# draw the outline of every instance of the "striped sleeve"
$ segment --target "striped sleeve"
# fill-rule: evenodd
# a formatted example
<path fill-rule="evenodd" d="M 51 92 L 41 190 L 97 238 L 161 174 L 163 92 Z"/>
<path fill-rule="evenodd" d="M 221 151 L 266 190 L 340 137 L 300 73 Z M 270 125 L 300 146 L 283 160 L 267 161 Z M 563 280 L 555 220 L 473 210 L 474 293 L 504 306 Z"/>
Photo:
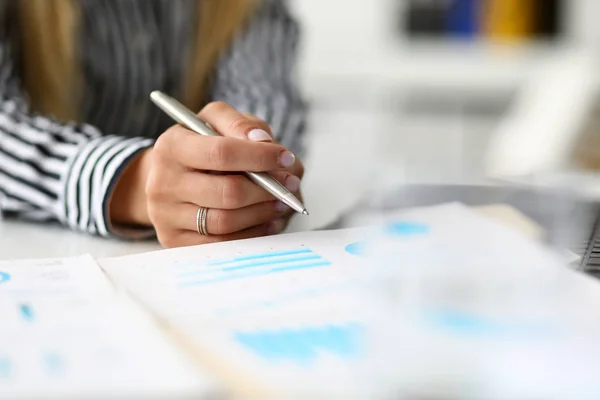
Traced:
<path fill-rule="evenodd" d="M 294 82 L 294 67 L 299 41 L 299 26 L 292 17 L 284 0 L 265 0 L 240 36 L 235 40 L 231 48 L 220 60 L 215 76 L 211 100 L 225 101 L 243 112 L 251 113 L 269 123 L 277 140 L 297 153 L 302 154 L 302 135 L 304 131 L 306 114 L 306 106 Z"/>
<path fill-rule="evenodd" d="M 112 190 L 120 173 L 131 159 L 140 151 L 152 145 L 152 141 L 147 139 L 105 136 L 91 125 L 63 124 L 50 118 L 33 113 L 21 88 L 13 57 L 13 50 L 6 31 L 0 37 L 0 209 L 3 215 L 38 221 L 57 221 L 75 230 L 105 236 L 125 233 L 115 231 L 108 218 L 108 206 Z"/>

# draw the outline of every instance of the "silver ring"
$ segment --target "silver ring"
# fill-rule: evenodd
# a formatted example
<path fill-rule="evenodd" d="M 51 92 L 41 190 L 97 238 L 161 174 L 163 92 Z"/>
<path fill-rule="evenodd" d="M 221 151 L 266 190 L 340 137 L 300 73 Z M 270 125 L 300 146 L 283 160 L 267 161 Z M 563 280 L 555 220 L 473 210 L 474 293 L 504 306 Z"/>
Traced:
<path fill-rule="evenodd" d="M 208 236 L 207 227 L 207 220 L 208 208 L 203 207 L 199 207 L 197 212 L 196 219 L 196 228 L 199 235 L 204 236 Z"/>

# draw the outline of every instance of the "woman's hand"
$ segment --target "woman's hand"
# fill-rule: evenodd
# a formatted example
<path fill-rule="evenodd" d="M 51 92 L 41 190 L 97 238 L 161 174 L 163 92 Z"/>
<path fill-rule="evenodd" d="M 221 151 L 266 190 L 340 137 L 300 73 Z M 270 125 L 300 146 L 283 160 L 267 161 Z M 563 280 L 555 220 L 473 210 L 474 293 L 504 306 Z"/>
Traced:
<path fill-rule="evenodd" d="M 244 176 L 241 171 L 269 172 L 299 198 L 299 185 L 303 174 L 303 165 L 284 147 L 272 142 L 270 128 L 265 122 L 253 116 L 242 114 L 226 103 L 216 102 L 207 105 L 199 114 L 200 118 L 209 124 L 224 137 L 209 137 L 201 136 L 178 125 L 172 127 L 159 137 L 153 149 L 147 150 L 128 167 L 117 184 L 111 203 L 111 216 L 114 223 L 131 223 L 155 226 L 160 243 L 166 247 L 174 247 L 262 236 L 282 232 L 292 214 L 290 209 Z M 196 217 L 199 206 L 208 208 L 207 221 L 208 236 L 200 236 L 196 230 Z"/>

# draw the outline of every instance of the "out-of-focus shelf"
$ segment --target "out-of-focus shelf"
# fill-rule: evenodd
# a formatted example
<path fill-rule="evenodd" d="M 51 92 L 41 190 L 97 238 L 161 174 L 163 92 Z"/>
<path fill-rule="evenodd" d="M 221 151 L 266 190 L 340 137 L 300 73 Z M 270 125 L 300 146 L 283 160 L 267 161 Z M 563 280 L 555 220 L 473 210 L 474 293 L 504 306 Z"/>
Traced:
<path fill-rule="evenodd" d="M 514 89 L 551 58 L 559 56 L 566 51 L 566 46 L 537 43 L 510 44 L 496 44 L 485 42 L 472 42 L 450 41 L 441 42 L 427 41 L 416 41 L 399 46 L 397 54 L 389 53 L 390 61 L 396 65 L 396 70 L 388 72 L 387 79 L 396 79 L 400 82 L 411 85 L 444 89 L 494 89 L 499 90 Z"/>
<path fill-rule="evenodd" d="M 348 85 L 376 90 L 397 87 L 418 89 L 488 92 L 495 93 L 515 90 L 547 63 L 569 53 L 572 48 L 566 44 L 528 43 L 513 45 L 482 42 L 415 40 L 371 48 L 363 51 L 359 49 L 353 52 L 341 50 L 328 52 L 322 55 L 306 54 L 301 67 L 307 88 L 320 92 L 328 91 L 336 86 L 344 86 L 348 91 Z"/>

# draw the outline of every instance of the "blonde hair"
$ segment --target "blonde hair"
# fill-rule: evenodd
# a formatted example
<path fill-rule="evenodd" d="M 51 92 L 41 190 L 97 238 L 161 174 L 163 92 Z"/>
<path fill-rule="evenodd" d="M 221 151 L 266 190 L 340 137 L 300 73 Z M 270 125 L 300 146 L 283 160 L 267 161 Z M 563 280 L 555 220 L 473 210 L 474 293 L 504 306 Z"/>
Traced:
<path fill-rule="evenodd" d="M 77 61 L 77 47 L 79 16 L 78 0 L 19 0 L 19 19 L 22 41 L 22 52 L 23 62 L 22 77 L 24 86 L 36 111 L 53 116 L 64 121 L 81 121 L 79 106 L 82 96 L 83 78 L 80 66 Z M 198 18 L 196 26 L 195 41 L 187 75 L 182 90 L 184 103 L 193 110 L 198 110 L 202 107 L 206 94 L 208 79 L 222 50 L 228 46 L 232 38 L 255 8 L 259 0 L 198 0 Z"/>

